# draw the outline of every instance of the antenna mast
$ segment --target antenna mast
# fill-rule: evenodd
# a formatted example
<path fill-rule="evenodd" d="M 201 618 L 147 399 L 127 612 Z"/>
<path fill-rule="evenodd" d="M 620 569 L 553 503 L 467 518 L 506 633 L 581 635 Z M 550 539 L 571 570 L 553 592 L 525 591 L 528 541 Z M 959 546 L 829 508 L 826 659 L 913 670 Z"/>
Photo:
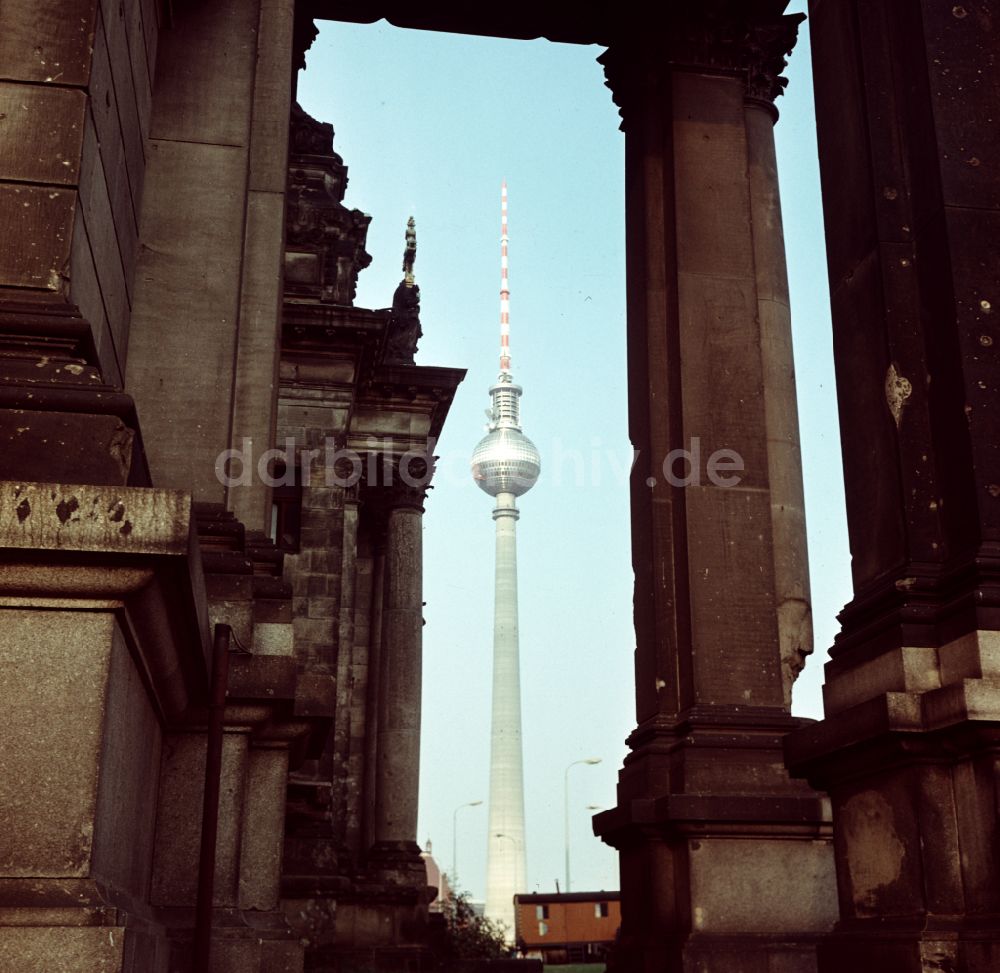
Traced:
<path fill-rule="evenodd" d="M 508 277 L 508 208 L 507 187 L 504 179 L 502 184 L 501 201 L 501 276 L 500 299 L 500 333 L 501 337 L 500 352 L 500 361 L 501 381 L 511 381 L 510 372 L 510 339 L 509 304 L 510 295 Z"/>

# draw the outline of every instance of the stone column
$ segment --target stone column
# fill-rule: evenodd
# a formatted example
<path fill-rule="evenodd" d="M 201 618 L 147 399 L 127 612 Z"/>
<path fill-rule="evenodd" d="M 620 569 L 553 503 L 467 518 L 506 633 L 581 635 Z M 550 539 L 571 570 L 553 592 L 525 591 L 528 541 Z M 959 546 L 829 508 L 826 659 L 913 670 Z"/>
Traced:
<path fill-rule="evenodd" d="M 375 843 L 376 798 L 378 789 L 378 742 L 379 702 L 381 695 L 383 610 L 385 603 L 384 592 L 385 570 L 384 531 L 381 527 L 373 531 L 373 552 L 370 633 L 368 642 L 367 677 L 364 717 L 364 783 L 362 805 L 362 826 L 361 845 L 366 852 Z"/>
<path fill-rule="evenodd" d="M 777 111 L 766 90 L 755 92 L 746 101 L 746 132 L 749 167 L 753 252 L 761 346 L 761 362 L 773 544 L 775 596 L 783 687 L 786 707 L 791 705 L 792 686 L 813 648 L 813 638 L 802 470 L 792 342 L 790 302 L 786 266 L 774 134 Z"/>
<path fill-rule="evenodd" d="M 798 18 L 781 16 L 785 3 L 758 5 L 758 19 L 748 19 L 743 4 L 720 2 L 665 14 L 628 40 L 620 40 L 602 57 L 625 131 L 630 434 L 637 456 L 632 482 L 638 723 L 620 779 L 617 807 L 595 818 L 595 831 L 621 851 L 622 931 L 613 969 L 633 971 L 815 969 L 815 940 L 835 919 L 834 883 L 824 804 L 818 795 L 789 778 L 781 764 L 781 738 L 800 723 L 789 715 L 779 613 L 798 579 L 798 599 L 808 604 L 802 564 L 801 513 L 788 525 L 772 515 L 800 478 L 794 421 L 779 423 L 780 411 L 794 398 L 781 241 L 767 118 L 757 103 L 781 93 L 784 57 L 794 43 Z"/>
<path fill-rule="evenodd" d="M 342 822 L 343 844 L 357 860 L 361 834 L 364 772 L 364 717 L 367 669 L 367 659 L 359 659 L 355 638 L 355 616 L 358 584 L 357 565 L 359 558 L 358 532 L 359 522 L 359 486 L 355 484 L 343 489 L 342 537 L 337 632 L 337 663 L 336 680 L 339 688 L 333 734 L 335 753 L 335 784 L 334 793 L 337 797 L 337 816 Z"/>
<path fill-rule="evenodd" d="M 792 771 L 831 793 L 841 917 L 835 933 L 821 948 L 821 969 L 987 971 L 1000 964 L 1000 831 L 995 787 L 1000 758 L 1000 341 L 996 307 L 1000 294 L 1000 131 L 996 124 L 1000 69 L 996 55 L 1000 2 L 961 3 L 812 2 L 814 74 L 854 596 L 840 616 L 842 626 L 826 669 L 825 720 L 788 738 L 787 755 Z"/>
<path fill-rule="evenodd" d="M 422 640 L 422 520 L 425 489 L 400 481 L 383 488 L 387 512 L 384 571 L 384 602 L 382 615 L 378 740 L 376 763 L 375 850 L 381 856 L 399 854 L 407 858 L 420 855 L 416 840 L 420 739 Z"/>

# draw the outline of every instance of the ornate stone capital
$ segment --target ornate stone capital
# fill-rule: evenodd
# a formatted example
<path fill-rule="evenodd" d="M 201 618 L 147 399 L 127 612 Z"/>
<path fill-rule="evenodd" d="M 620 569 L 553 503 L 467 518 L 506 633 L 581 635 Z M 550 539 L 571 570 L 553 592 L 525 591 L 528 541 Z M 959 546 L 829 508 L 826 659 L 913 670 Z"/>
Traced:
<path fill-rule="evenodd" d="M 423 512 L 427 493 L 430 489 L 436 457 L 413 450 L 398 456 L 390 455 L 364 457 L 361 485 L 363 502 L 379 513 L 386 516 L 394 509 L 411 509 Z"/>
<path fill-rule="evenodd" d="M 387 502 L 391 510 L 408 509 L 424 513 L 424 506 L 430 485 L 412 485 L 399 481 L 388 488 Z"/>
<path fill-rule="evenodd" d="M 605 68 L 606 82 L 620 111 L 623 130 L 629 125 L 632 112 L 645 96 L 658 90 L 667 71 L 684 69 L 742 76 L 745 80 L 747 97 L 772 104 L 788 83 L 781 75 L 797 37 L 798 27 L 806 15 L 749 16 L 735 0 L 715 0 L 702 5 L 668 8 L 659 15 L 658 23 L 625 35 L 597 59 Z M 776 11 L 785 5 L 778 3 Z"/>

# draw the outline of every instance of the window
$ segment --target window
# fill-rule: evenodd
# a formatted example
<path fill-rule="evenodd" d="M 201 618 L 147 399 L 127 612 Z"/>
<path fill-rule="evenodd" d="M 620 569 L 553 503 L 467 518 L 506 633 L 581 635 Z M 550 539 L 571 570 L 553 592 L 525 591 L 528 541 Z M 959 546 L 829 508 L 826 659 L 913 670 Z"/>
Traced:
<path fill-rule="evenodd" d="M 595 918 L 606 918 L 609 914 L 609 907 L 607 902 L 599 902 L 594 904 Z"/>
<path fill-rule="evenodd" d="M 280 462 L 275 464 L 269 472 L 278 485 L 273 486 L 270 533 L 271 538 L 279 549 L 286 552 L 295 553 L 300 551 L 301 533 L 302 505 L 303 497 L 299 471 L 296 467 L 291 472 L 291 476 L 286 475 L 286 465 Z"/>
<path fill-rule="evenodd" d="M 538 926 L 538 932 L 539 936 L 543 936 L 547 935 L 548 931 L 548 924 L 543 921 L 539 921 Z"/>
<path fill-rule="evenodd" d="M 549 909 L 547 905 L 537 905 L 536 908 L 536 918 L 539 920 L 544 920 L 549 918 Z"/>

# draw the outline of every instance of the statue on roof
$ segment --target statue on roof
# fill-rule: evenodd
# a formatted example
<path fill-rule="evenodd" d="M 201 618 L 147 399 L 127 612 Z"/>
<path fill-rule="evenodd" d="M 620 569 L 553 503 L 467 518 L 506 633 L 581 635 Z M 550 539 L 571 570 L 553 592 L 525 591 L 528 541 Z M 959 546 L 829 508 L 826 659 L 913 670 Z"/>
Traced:
<path fill-rule="evenodd" d="M 411 287 L 414 286 L 414 274 L 413 269 L 416 257 L 417 248 L 416 239 L 415 220 L 413 216 L 409 216 L 405 237 L 406 243 L 403 258 L 402 268 L 404 273 L 404 283 Z"/>
<path fill-rule="evenodd" d="M 419 316 L 420 289 L 415 283 L 413 270 L 417 251 L 415 221 L 412 216 L 408 219 L 405 237 L 406 242 L 403 257 L 403 279 L 395 290 L 389 323 L 385 357 L 386 364 L 413 364 L 418 342 L 422 334 Z"/>

